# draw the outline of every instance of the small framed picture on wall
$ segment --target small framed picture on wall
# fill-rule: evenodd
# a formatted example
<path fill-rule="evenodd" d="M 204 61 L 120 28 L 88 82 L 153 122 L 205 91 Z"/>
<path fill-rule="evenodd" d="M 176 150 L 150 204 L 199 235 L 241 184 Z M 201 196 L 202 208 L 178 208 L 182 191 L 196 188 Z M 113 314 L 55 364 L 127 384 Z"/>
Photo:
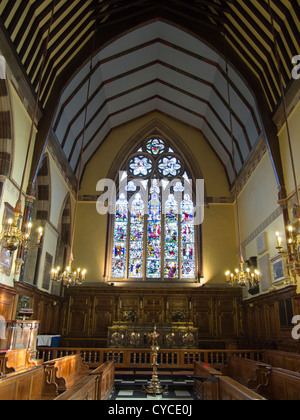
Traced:
<path fill-rule="evenodd" d="M 274 285 L 281 285 L 290 283 L 292 279 L 291 278 L 290 276 L 286 258 L 278 254 L 272 258 L 270 260 L 272 267 L 273 286 Z"/>
<path fill-rule="evenodd" d="M 284 272 L 283 260 L 281 259 L 273 263 L 274 277 L 274 281 L 278 281 L 283 279 L 285 277 Z"/>

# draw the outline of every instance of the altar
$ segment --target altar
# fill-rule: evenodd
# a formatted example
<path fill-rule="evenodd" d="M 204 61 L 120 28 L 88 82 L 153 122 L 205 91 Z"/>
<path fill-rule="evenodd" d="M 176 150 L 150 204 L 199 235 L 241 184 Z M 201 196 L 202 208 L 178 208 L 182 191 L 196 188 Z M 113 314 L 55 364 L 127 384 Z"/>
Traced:
<path fill-rule="evenodd" d="M 124 322 L 115 322 L 112 326 L 108 327 L 108 348 L 137 348 L 142 349 L 151 348 L 152 340 L 151 334 L 153 334 L 154 324 L 143 324 Z M 192 322 L 174 322 L 176 323 L 162 324 L 156 324 L 157 333 L 159 334 L 158 341 L 160 348 L 165 349 L 196 349 L 198 345 L 198 330 Z"/>

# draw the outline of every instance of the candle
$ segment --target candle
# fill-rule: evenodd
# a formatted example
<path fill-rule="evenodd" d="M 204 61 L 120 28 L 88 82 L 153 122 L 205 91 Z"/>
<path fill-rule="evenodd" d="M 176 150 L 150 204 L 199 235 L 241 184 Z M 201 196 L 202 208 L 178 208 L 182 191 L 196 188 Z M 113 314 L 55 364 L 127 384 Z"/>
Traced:
<path fill-rule="evenodd" d="M 289 229 L 290 237 L 290 238 L 292 241 L 293 243 L 293 238 L 294 240 L 293 235 L 293 227 L 291 226 L 289 226 L 288 231 Z"/>
<path fill-rule="evenodd" d="M 41 238 L 43 234 L 43 229 L 41 226 L 38 230 L 38 242 L 37 240 L 38 244 L 40 244 Z"/>
<path fill-rule="evenodd" d="M 27 228 L 27 232 L 28 238 L 29 238 L 31 231 L 32 227 L 32 223 L 30 222 L 29 221 Z"/>
<path fill-rule="evenodd" d="M 282 246 L 281 238 L 279 232 L 276 233 L 277 241 L 278 248 L 281 248 Z"/>

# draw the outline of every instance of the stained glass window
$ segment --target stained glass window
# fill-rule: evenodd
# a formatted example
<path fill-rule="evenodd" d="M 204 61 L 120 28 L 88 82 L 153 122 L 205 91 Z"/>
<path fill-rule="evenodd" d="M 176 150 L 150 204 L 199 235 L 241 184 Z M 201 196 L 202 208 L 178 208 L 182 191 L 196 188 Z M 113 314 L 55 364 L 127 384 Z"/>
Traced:
<path fill-rule="evenodd" d="M 112 269 L 112 277 L 117 278 L 122 278 L 125 276 L 126 268 L 126 257 L 127 241 L 128 219 L 128 203 L 123 193 L 120 197 L 116 204 L 116 210 L 114 232 L 113 256 Z"/>
<path fill-rule="evenodd" d="M 149 204 L 148 224 L 147 239 L 147 262 L 146 271 L 147 277 L 152 278 L 161 278 L 161 212 L 160 189 L 158 186 L 158 181 L 154 179 L 152 183 L 152 187 L 150 190 L 151 198 Z"/>
<path fill-rule="evenodd" d="M 161 175 L 168 177 L 176 177 L 181 171 L 182 166 L 179 160 L 175 157 L 167 156 L 169 157 L 165 157 L 158 162 L 158 169 Z"/>
<path fill-rule="evenodd" d="M 179 278 L 178 267 L 178 204 L 175 199 L 171 193 L 168 200 L 165 204 L 165 278 Z"/>
<path fill-rule="evenodd" d="M 164 142 L 162 140 L 158 139 L 153 139 L 148 142 L 146 148 L 147 146 L 147 151 L 151 154 L 155 155 L 155 156 L 160 154 L 164 152 L 165 148 Z"/>
<path fill-rule="evenodd" d="M 146 157 L 140 156 L 135 156 L 130 162 L 129 166 L 130 172 L 135 176 L 139 176 L 137 177 L 143 176 L 141 177 L 146 176 L 151 173 L 152 167 L 152 163 L 150 159 Z"/>
<path fill-rule="evenodd" d="M 195 275 L 195 241 L 194 220 L 194 216 L 193 203 L 190 196 L 186 194 L 182 202 L 181 207 L 181 244 L 182 266 L 182 278 L 193 278 Z"/>
<path fill-rule="evenodd" d="M 131 205 L 130 228 L 129 259 L 129 277 L 134 278 L 143 278 L 143 248 L 144 226 L 144 203 L 140 194 L 137 194 Z"/>
<path fill-rule="evenodd" d="M 153 137 L 144 141 L 142 145 L 137 147 L 137 152 L 127 160 L 127 164 L 124 170 L 126 182 L 125 194 L 121 193 L 119 199 L 116 203 L 116 212 L 114 223 L 113 255 L 112 262 L 112 275 L 113 279 L 130 280 L 153 279 L 165 281 L 174 281 L 184 279 L 195 279 L 196 273 L 196 236 L 194 222 L 194 205 L 192 197 L 192 182 L 180 156 L 170 145 L 168 141 Z"/>

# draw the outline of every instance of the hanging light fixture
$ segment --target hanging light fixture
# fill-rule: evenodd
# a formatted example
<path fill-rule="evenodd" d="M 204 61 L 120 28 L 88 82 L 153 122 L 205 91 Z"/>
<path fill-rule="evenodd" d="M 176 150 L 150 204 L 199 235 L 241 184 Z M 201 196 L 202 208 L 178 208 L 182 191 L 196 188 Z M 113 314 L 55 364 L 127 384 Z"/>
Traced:
<path fill-rule="evenodd" d="M 68 265 L 63 272 L 60 267 L 54 268 L 52 269 L 52 273 L 51 280 L 58 284 L 62 284 L 67 288 L 78 285 L 82 285 L 84 283 L 87 271 L 86 269 L 81 269 L 79 268 L 75 271 L 73 271 L 72 266 L 74 259 L 73 254 L 73 250 L 75 231 L 77 210 L 78 204 L 80 185 L 80 180 L 82 169 L 82 160 L 84 149 L 86 128 L 87 122 L 87 117 L 88 105 L 90 94 L 91 79 L 93 67 L 93 59 L 95 36 L 95 31 L 93 41 L 93 49 L 90 62 L 90 69 L 88 81 L 87 95 L 85 111 L 84 125 L 82 139 L 78 177 L 77 189 L 73 222 L 72 231 L 70 256 Z M 96 22 L 95 25 L 96 28 Z"/>
<path fill-rule="evenodd" d="M 29 243 L 34 241 L 30 240 L 30 235 L 32 228 L 32 224 L 33 223 L 29 222 L 24 233 L 19 227 L 19 225 L 22 215 L 15 211 L 15 219 L 9 219 L 2 232 L 0 241 L 3 248 L 10 252 L 11 256 L 19 247 L 24 247 L 24 252 L 27 252 L 28 250 L 32 251 L 36 249 L 40 246 L 43 233 L 43 229 L 41 226 L 38 230 L 38 238 L 33 248 Z"/>
<path fill-rule="evenodd" d="M 237 218 L 238 229 L 239 243 L 239 268 L 236 268 L 233 272 L 229 270 L 225 273 L 226 279 L 226 283 L 232 286 L 248 287 L 249 293 L 254 293 L 259 291 L 260 277 L 260 272 L 257 270 L 251 271 L 250 267 L 247 267 L 244 259 L 241 241 L 241 234 L 239 214 L 238 200 L 237 177 L 235 161 L 234 139 L 233 130 L 232 113 L 231 100 L 229 79 L 228 68 L 228 63 L 226 60 L 227 91 L 228 89 L 228 100 L 230 115 L 230 124 L 232 145 L 232 149 L 233 167 L 235 178 L 235 195 Z"/>
<path fill-rule="evenodd" d="M 291 141 L 291 137 L 289 125 L 287 107 L 280 62 L 280 58 L 278 48 L 271 5 L 270 0 L 268 0 L 269 11 L 274 42 L 276 63 L 277 63 L 278 77 L 281 92 L 285 122 L 287 133 L 288 144 L 291 162 L 291 167 L 294 183 L 297 203 L 294 210 L 295 222 L 287 227 L 285 232 L 287 240 L 287 250 L 283 250 L 282 243 L 282 239 L 279 232 L 276 233 L 277 241 L 277 247 L 278 251 L 287 261 L 287 265 L 293 277 L 300 276 L 300 198 L 296 173 L 295 168 L 294 158 Z"/>

